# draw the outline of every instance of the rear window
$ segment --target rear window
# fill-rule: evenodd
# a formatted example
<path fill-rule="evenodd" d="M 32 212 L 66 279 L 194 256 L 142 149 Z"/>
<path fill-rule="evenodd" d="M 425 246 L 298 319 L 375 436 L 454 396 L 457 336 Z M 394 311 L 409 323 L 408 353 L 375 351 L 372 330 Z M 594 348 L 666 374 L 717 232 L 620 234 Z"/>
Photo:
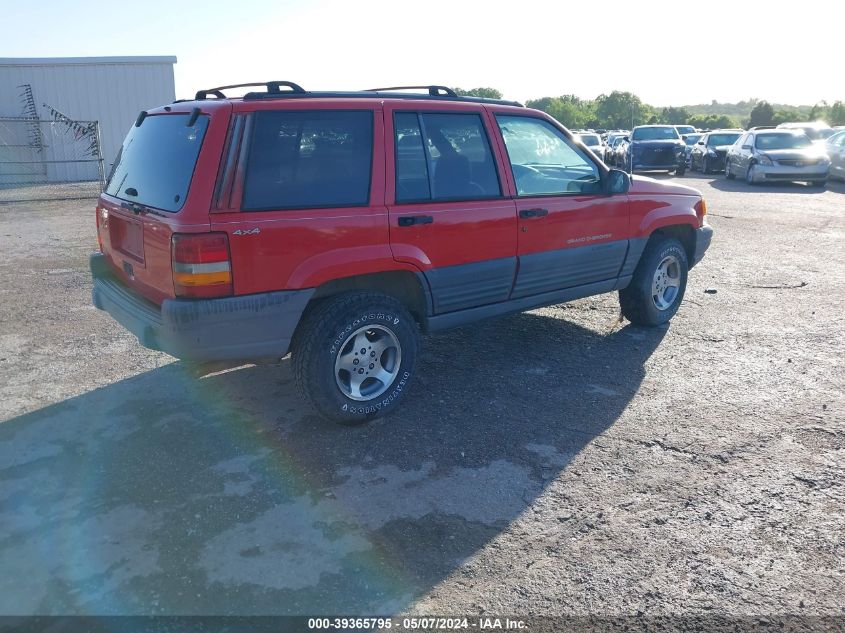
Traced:
<path fill-rule="evenodd" d="M 119 152 L 106 188 L 106 193 L 115 197 L 171 212 L 180 211 L 186 198 L 198 156 L 208 125 L 208 116 L 199 116 L 191 127 L 187 127 L 191 114 L 148 115 L 140 126 L 131 128 Z"/>
<path fill-rule="evenodd" d="M 368 205 L 373 143 L 373 111 L 325 111 L 264 111 L 256 113 L 247 164 L 242 205 L 242 210 L 291 209 L 360 206 Z"/>

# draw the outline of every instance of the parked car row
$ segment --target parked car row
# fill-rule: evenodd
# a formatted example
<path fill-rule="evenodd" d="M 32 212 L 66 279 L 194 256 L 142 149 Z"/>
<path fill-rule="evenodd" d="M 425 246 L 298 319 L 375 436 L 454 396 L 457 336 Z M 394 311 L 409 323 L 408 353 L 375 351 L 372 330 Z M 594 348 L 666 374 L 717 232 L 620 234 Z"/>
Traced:
<path fill-rule="evenodd" d="M 771 126 L 761 126 L 747 131 L 740 129 L 697 130 L 691 126 L 675 125 L 644 125 L 635 127 L 632 131 L 607 131 L 604 136 L 591 130 L 579 132 L 579 139 L 605 163 L 632 173 L 636 171 L 664 171 L 682 176 L 687 169 L 704 173 L 724 172 L 729 179 L 740 175 L 752 184 L 773 181 L 804 181 L 823 186 L 828 177 L 845 178 L 845 129 L 833 128 L 822 122 L 794 122 Z"/>
<path fill-rule="evenodd" d="M 831 162 L 827 155 L 825 145 L 816 143 L 802 130 L 793 128 L 764 129 L 751 129 L 741 135 L 726 153 L 725 174 L 727 179 L 742 177 L 751 185 L 769 182 L 783 182 L 804 181 L 816 186 L 824 186 L 829 176 Z"/>

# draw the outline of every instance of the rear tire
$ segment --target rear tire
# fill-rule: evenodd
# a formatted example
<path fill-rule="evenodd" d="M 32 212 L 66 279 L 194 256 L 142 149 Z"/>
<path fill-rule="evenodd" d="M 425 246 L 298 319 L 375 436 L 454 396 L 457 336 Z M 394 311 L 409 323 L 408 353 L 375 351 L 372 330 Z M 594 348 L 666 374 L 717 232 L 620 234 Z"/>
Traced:
<path fill-rule="evenodd" d="M 619 292 L 619 296 L 622 313 L 631 323 L 644 326 L 656 326 L 668 322 L 676 313 L 685 293 L 688 273 L 688 258 L 682 245 L 677 239 L 653 235 L 639 262 L 629 286 Z"/>
<path fill-rule="evenodd" d="M 357 425 L 391 412 L 408 389 L 414 373 L 419 339 L 417 324 L 402 304 L 392 297 L 379 293 L 362 291 L 337 295 L 321 302 L 305 317 L 297 332 L 292 346 L 293 368 L 297 388 L 307 402 L 324 418 L 346 425 Z"/>

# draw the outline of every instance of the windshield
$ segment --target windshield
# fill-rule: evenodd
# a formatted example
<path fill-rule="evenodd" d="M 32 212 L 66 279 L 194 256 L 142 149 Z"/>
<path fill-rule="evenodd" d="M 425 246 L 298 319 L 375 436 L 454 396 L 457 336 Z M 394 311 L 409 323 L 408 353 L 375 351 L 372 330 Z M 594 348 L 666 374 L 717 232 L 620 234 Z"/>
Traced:
<path fill-rule="evenodd" d="M 756 137 L 755 147 L 764 150 L 793 149 L 805 148 L 811 146 L 811 140 L 804 134 L 799 132 L 792 134 L 785 133 L 773 134 L 761 134 Z"/>
<path fill-rule="evenodd" d="M 676 140 L 680 138 L 678 132 L 674 127 L 667 126 L 665 127 L 646 127 L 638 128 L 633 131 L 632 140 L 637 141 L 664 140 Z"/>
<path fill-rule="evenodd" d="M 580 139 L 585 145 L 590 147 L 599 146 L 601 143 L 599 136 L 596 134 L 579 134 Z"/>
<path fill-rule="evenodd" d="M 711 134 L 708 139 L 707 146 L 725 146 L 734 144 L 741 135 L 740 133 L 726 133 L 722 134 Z"/>
<path fill-rule="evenodd" d="M 200 149 L 208 124 L 208 116 L 200 116 L 192 126 L 186 126 L 191 114 L 184 114 L 147 116 L 138 127 L 133 125 L 120 150 L 105 190 L 107 194 L 123 199 L 170 212 L 179 211 L 184 203 Z"/>
<path fill-rule="evenodd" d="M 687 145 L 693 145 L 699 141 L 704 134 L 689 134 L 684 141 Z"/>
<path fill-rule="evenodd" d="M 834 130 L 829 128 L 803 127 L 801 128 L 796 128 L 804 132 L 810 140 L 822 140 L 826 139 L 834 133 Z"/>

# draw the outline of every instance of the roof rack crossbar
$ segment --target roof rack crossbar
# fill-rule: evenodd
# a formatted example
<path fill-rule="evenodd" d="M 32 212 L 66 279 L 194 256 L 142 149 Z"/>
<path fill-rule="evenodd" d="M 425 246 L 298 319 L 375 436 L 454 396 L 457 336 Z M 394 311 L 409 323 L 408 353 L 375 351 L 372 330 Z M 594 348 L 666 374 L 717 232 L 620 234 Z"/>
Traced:
<path fill-rule="evenodd" d="M 435 85 L 422 85 L 418 86 L 399 86 L 367 89 L 363 92 L 378 92 L 397 91 L 413 89 L 423 89 L 427 90 L 430 96 L 441 96 L 458 97 L 459 95 L 452 89 L 445 86 Z"/>
<path fill-rule="evenodd" d="M 283 92 L 280 88 L 285 87 L 289 89 L 287 92 L 300 93 L 305 93 L 304 89 L 296 83 L 287 81 L 270 81 L 268 82 L 257 82 L 237 84 L 217 87 L 198 91 L 195 96 L 195 100 L 205 100 L 210 95 L 219 98 L 226 98 L 223 90 L 245 87 L 252 87 L 265 86 L 268 94 L 282 94 Z"/>

